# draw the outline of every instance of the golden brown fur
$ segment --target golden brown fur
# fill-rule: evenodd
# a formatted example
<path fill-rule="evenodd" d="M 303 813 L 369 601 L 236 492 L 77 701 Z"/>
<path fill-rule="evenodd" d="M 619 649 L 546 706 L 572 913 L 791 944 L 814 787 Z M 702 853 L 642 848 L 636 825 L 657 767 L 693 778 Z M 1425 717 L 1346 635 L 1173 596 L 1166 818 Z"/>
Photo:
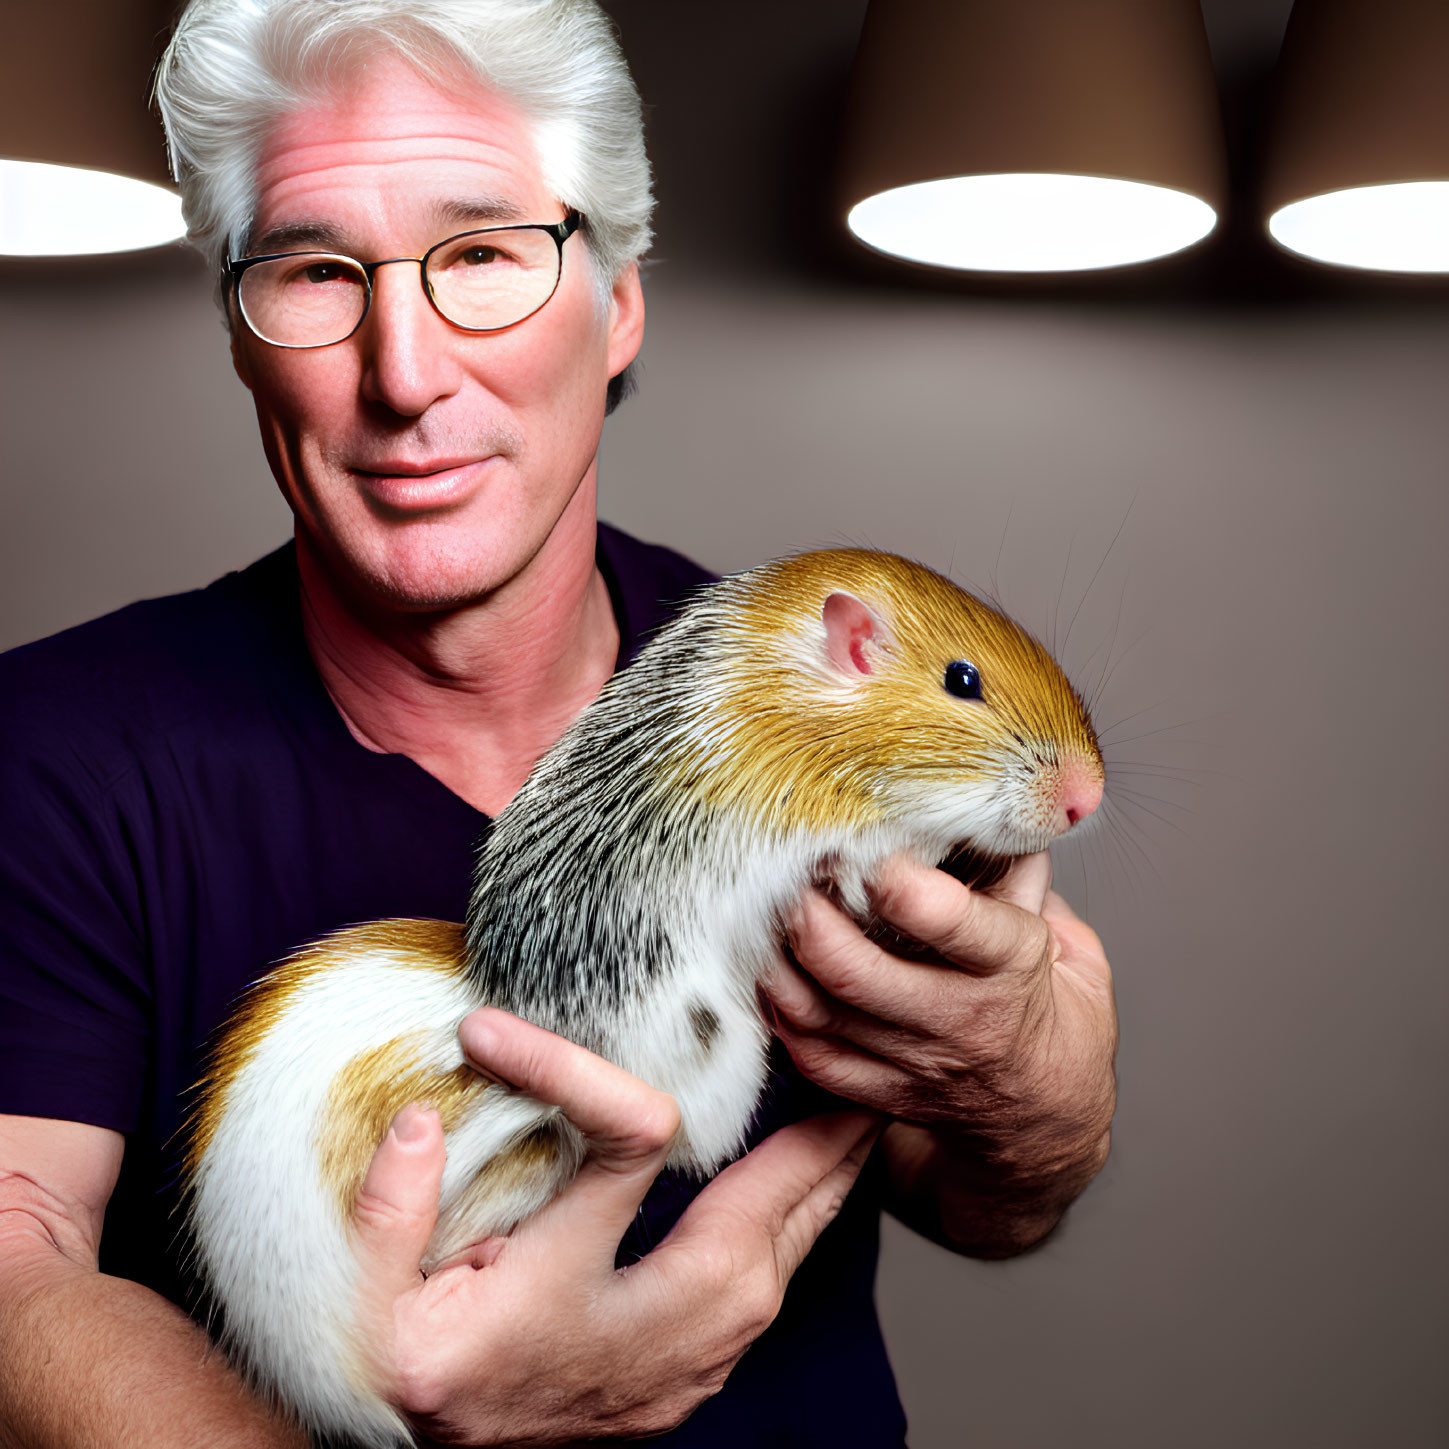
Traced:
<path fill-rule="evenodd" d="M 817 631 L 825 597 L 843 587 L 884 609 L 887 640 L 872 656 L 874 673 L 849 685 L 822 677 L 817 689 L 801 688 L 801 663 L 743 647 L 719 661 L 728 683 L 720 692 L 713 732 L 677 763 L 670 783 L 712 806 L 735 806 L 778 831 L 860 828 L 874 822 L 883 781 L 906 775 L 928 776 L 949 759 L 953 773 L 987 773 L 1007 755 L 1060 745 L 1100 772 L 1100 757 L 1087 710 L 1040 644 L 1022 629 L 930 570 L 902 558 L 858 550 L 834 550 L 786 559 L 760 570 L 749 624 L 764 633 L 801 636 L 801 660 L 810 652 L 803 630 Z M 981 670 L 986 711 L 961 709 L 941 688 L 947 664 L 967 658 Z M 719 756 L 748 761 L 748 769 L 714 769 Z M 942 752 L 943 734 L 956 742 L 955 755 Z"/>
<path fill-rule="evenodd" d="M 218 1040 L 198 1091 L 198 1102 L 192 1117 L 185 1167 L 188 1177 L 194 1176 L 227 1109 L 228 1086 L 250 1062 L 262 1040 L 286 1012 L 293 997 L 315 973 L 329 969 L 356 953 L 385 952 L 402 966 L 460 974 L 463 967 L 463 927 L 457 923 L 416 919 L 391 919 L 347 927 L 299 949 L 250 989 Z M 373 1148 L 384 1134 L 390 1115 L 373 1139 Z M 412 1097 L 399 1100 L 396 1110 Z"/>
<path fill-rule="evenodd" d="M 490 1086 L 465 1064 L 441 1072 L 424 1067 L 418 1059 L 421 1032 L 400 1036 L 356 1055 L 333 1080 L 317 1141 L 318 1162 L 323 1181 L 332 1193 L 343 1221 L 350 1219 L 359 1189 L 373 1155 L 397 1113 L 411 1102 L 437 1109 L 445 1132 L 456 1127 L 467 1107 Z M 502 1160 L 495 1160 L 488 1168 L 500 1169 Z"/>

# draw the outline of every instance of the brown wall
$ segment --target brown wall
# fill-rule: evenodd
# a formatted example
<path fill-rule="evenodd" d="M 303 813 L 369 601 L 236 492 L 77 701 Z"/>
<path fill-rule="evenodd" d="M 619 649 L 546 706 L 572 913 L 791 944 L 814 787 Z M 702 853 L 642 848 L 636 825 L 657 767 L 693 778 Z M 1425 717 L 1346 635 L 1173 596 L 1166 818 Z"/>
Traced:
<path fill-rule="evenodd" d="M 994 1448 L 1429 1445 L 1443 1432 L 1446 955 L 1438 901 L 1445 870 L 1446 571 L 1446 290 L 1322 286 L 1239 248 L 1234 272 L 1191 269 L 1120 291 L 932 289 L 851 267 L 813 210 L 829 115 L 863 5 L 845 0 L 710 6 L 615 3 L 650 111 L 662 202 L 642 391 L 607 426 L 603 470 L 604 516 L 725 570 L 792 547 L 845 538 L 911 553 L 968 581 L 990 582 L 1029 625 L 1070 635 L 1064 662 L 1088 684 L 1113 660 L 1101 697 L 1114 809 L 1059 873 L 1108 943 L 1123 1012 L 1122 1095 L 1112 1162 L 1057 1239 L 1029 1258 L 991 1266 L 959 1261 L 890 1228 L 879 1294 L 918 1449 L 968 1444 Z M 6 472 L 0 554 L 1 643 L 19 642 L 140 596 L 201 583 L 280 541 L 287 529 L 198 268 L 165 258 L 130 265 L 0 268 Z"/>

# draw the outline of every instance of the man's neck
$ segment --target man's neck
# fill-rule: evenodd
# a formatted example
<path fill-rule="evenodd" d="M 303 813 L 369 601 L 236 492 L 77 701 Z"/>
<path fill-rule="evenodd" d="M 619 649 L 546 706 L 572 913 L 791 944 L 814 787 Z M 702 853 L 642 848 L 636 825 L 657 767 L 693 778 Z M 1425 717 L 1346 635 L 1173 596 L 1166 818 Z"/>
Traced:
<path fill-rule="evenodd" d="M 592 499 L 574 499 L 540 551 L 518 575 L 477 602 L 441 613 L 410 613 L 350 599 L 304 537 L 297 539 L 304 636 L 324 684 L 354 736 L 370 750 L 407 755 L 474 807 L 493 816 L 509 801 L 536 761 L 598 692 L 614 670 L 620 640 L 607 587 L 595 563 L 595 517 Z"/>

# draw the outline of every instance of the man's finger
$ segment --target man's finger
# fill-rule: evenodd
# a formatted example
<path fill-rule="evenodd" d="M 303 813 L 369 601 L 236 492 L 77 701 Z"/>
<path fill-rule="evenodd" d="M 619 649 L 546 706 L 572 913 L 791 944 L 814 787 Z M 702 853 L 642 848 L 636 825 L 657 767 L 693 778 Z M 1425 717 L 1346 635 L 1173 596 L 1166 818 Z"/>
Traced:
<path fill-rule="evenodd" d="M 978 975 L 993 975 L 1013 968 L 1034 969 L 1050 955 L 1049 931 L 1038 913 L 965 887 L 944 872 L 921 866 L 901 855 L 886 860 L 872 889 L 872 901 L 882 918 L 906 936 L 931 947 L 956 966 Z"/>
<path fill-rule="evenodd" d="M 571 1228 L 559 1238 L 583 1259 L 597 1258 L 599 1243 L 607 1244 L 609 1257 L 662 1165 L 679 1127 L 679 1112 L 673 1098 L 603 1058 L 557 1035 L 494 1008 L 481 1008 L 460 1023 L 459 1036 L 468 1061 L 489 1076 L 559 1109 L 588 1139 L 589 1157 L 574 1183 L 539 1215 L 538 1225 L 552 1234 L 563 1226 Z"/>
<path fill-rule="evenodd" d="M 777 1131 L 715 1177 L 693 1202 L 660 1248 L 647 1261 L 669 1272 L 674 1257 L 686 1258 L 698 1251 L 736 1255 L 744 1263 L 748 1254 L 771 1255 L 781 1291 L 844 1201 L 887 1120 L 881 1114 L 865 1110 L 851 1110 L 810 1118 Z"/>
<path fill-rule="evenodd" d="M 776 1033 L 798 1068 L 808 1079 L 840 1098 L 904 1116 L 912 1098 L 913 1077 L 907 1068 L 887 1056 L 859 1046 L 847 1037 L 797 1031 L 782 1022 L 776 1028 Z"/>
<path fill-rule="evenodd" d="M 1082 920 L 1067 901 L 1054 890 L 1048 890 L 1043 902 L 1041 913 L 1046 919 L 1076 922 Z"/>
<path fill-rule="evenodd" d="M 468 1061 L 485 1073 L 540 1100 L 555 1105 L 598 1147 L 622 1164 L 635 1157 L 650 1156 L 671 1141 L 679 1125 L 678 1109 L 671 1098 L 609 1061 L 560 1036 L 494 1008 L 480 1008 L 462 1021 L 458 1034 Z"/>
<path fill-rule="evenodd" d="M 871 1014 L 864 1012 L 821 989 L 817 980 L 781 951 L 761 983 L 761 990 L 776 1026 L 787 1024 L 802 1031 L 848 1035 L 855 1039 L 858 1032 L 872 1028 L 879 1032 L 890 1030 L 888 1024 Z M 827 932 L 834 922 L 826 924 Z M 846 928 L 842 921 L 842 936 Z"/>
<path fill-rule="evenodd" d="M 860 926 L 835 903 L 817 892 L 811 892 L 794 908 L 789 921 L 789 938 L 796 964 L 825 993 L 797 1024 L 817 1030 L 824 1026 L 821 1008 L 828 1002 L 843 1003 L 865 1017 L 928 1035 L 939 1023 L 936 977 L 952 977 L 960 974 L 954 965 L 899 959 L 863 935 Z M 772 1000 L 776 983 L 773 975 L 764 985 Z M 787 1008 L 792 1004 L 784 1000 L 775 1004 Z"/>
<path fill-rule="evenodd" d="M 863 970 L 870 975 L 881 974 L 891 979 L 883 984 L 870 980 L 872 998 L 897 1014 L 898 1019 L 888 1021 L 822 989 L 817 979 L 782 956 L 760 986 L 777 1034 L 789 1044 L 799 1034 L 836 1038 L 875 1056 L 894 1061 L 902 1049 L 904 1034 L 909 1033 L 925 1040 L 942 1027 L 942 1012 L 934 986 L 937 978 L 955 978 L 960 974 L 949 968 L 921 967 L 921 963 L 904 964 L 888 957 L 873 959 Z M 859 1100 L 825 1082 L 820 1083 L 854 1101 Z M 874 949 L 868 942 L 858 948 L 864 951 Z"/>
<path fill-rule="evenodd" d="M 369 1297 L 385 1305 L 420 1283 L 420 1262 L 436 1222 L 445 1156 L 442 1124 L 436 1112 L 409 1105 L 401 1110 L 374 1156 L 355 1202 L 352 1223 L 355 1249 Z"/>
<path fill-rule="evenodd" d="M 1061 947 L 1060 966 L 1078 979 L 1087 983 L 1110 1004 L 1112 992 L 1112 974 L 1100 938 L 1094 930 L 1074 912 L 1070 905 L 1054 891 L 1049 891 L 1043 905 L 1043 917 L 1049 924 Z"/>
<path fill-rule="evenodd" d="M 1052 860 L 1049 852 L 1044 850 L 1033 854 L 1016 858 L 1003 878 L 987 892 L 993 898 L 1008 902 L 1034 914 L 1042 914 L 1044 901 L 1050 890 L 1052 879 Z"/>
<path fill-rule="evenodd" d="M 795 1001 L 776 999 L 776 1007 L 789 1017 L 792 1004 L 804 1012 L 791 1018 L 804 1029 L 831 1031 L 883 1056 L 896 1055 L 886 1037 L 872 1034 L 871 1020 L 906 1030 L 923 1039 L 934 1038 L 971 1003 L 962 997 L 972 979 L 1039 965 L 1048 958 L 1050 939 L 1044 921 L 1015 907 L 969 891 L 941 871 L 910 866 L 911 875 L 899 886 L 885 875 L 878 902 L 881 916 L 905 936 L 933 947 L 941 962 L 899 958 L 863 935 L 860 927 L 834 903 L 818 893 L 809 893 L 790 916 L 789 934 L 795 962 L 824 994 L 811 1006 L 798 991 Z M 766 981 L 765 990 L 774 999 L 776 979 Z M 839 1011 L 841 1003 L 857 1014 L 848 1018 Z M 834 1012 L 828 1024 L 819 1019 Z"/>

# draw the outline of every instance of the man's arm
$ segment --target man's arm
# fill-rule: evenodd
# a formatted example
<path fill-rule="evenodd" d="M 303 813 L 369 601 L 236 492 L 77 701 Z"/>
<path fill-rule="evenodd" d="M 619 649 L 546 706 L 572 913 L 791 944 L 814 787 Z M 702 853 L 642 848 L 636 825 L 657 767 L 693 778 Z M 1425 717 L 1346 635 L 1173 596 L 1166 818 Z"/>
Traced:
<path fill-rule="evenodd" d="M 124 1138 L 108 1129 L 50 1119 L 0 1116 L 0 1364 L 0 1443 L 11 1449 L 144 1445 L 149 1449 L 193 1449 L 200 1444 L 228 1449 L 299 1449 L 306 1441 L 258 1402 L 209 1345 L 206 1335 L 180 1309 L 140 1285 L 99 1273 L 97 1257 L 104 1210 L 120 1170 Z"/>
<path fill-rule="evenodd" d="M 874 907 L 899 932 L 934 949 L 934 961 L 899 961 L 868 940 L 849 918 L 820 894 L 808 899 L 791 924 L 796 966 L 783 961 L 768 986 L 779 1034 L 806 1075 L 831 1090 L 896 1117 L 883 1137 L 893 1212 L 919 1231 L 953 1250 L 989 1258 L 1025 1251 L 1047 1235 L 1106 1160 L 1115 1095 L 1116 1020 L 1109 967 L 1097 937 L 1050 888 L 1050 859 L 1044 854 L 1020 860 L 993 893 L 969 891 L 946 874 L 901 860 L 890 861 L 874 891 Z"/>

